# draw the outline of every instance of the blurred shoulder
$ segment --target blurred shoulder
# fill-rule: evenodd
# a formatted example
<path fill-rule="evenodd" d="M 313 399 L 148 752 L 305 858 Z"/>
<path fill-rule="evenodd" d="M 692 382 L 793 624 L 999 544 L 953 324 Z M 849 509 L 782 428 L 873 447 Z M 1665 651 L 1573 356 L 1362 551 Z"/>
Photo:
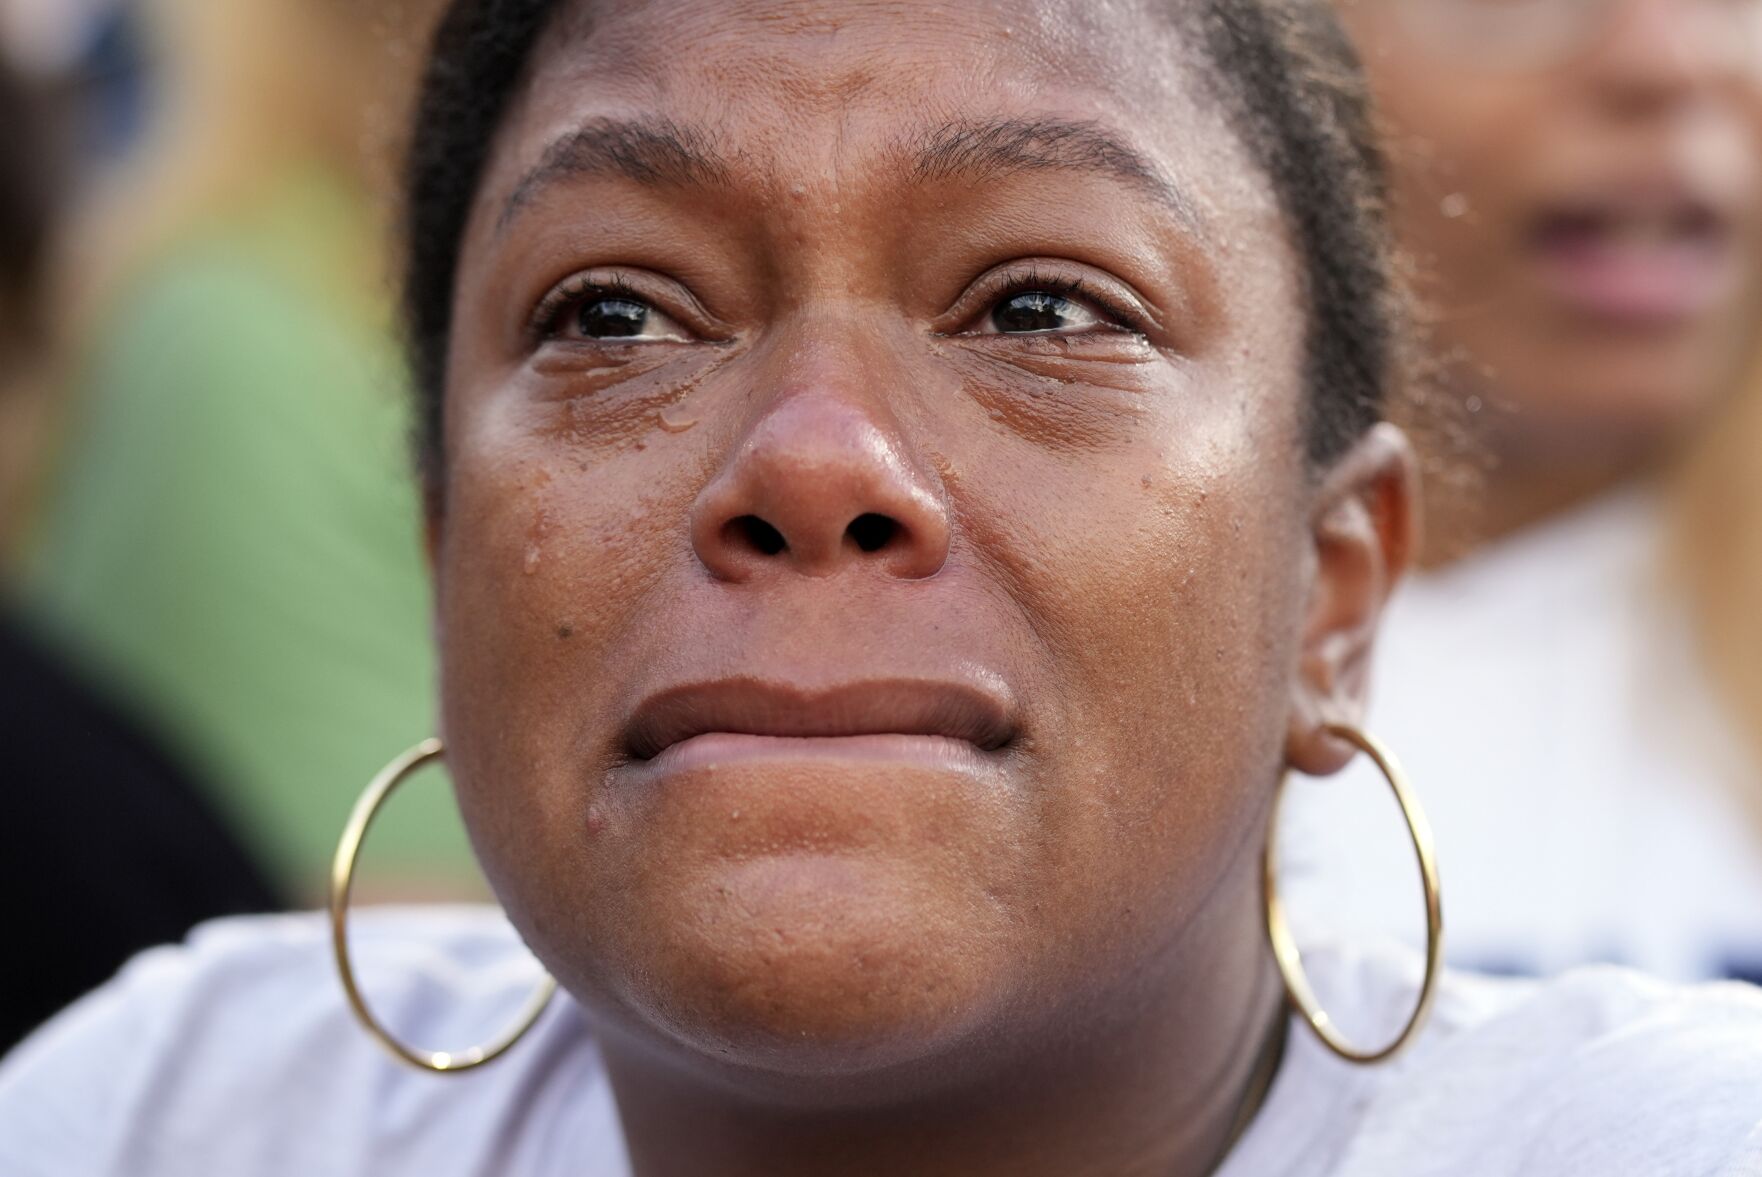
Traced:
<path fill-rule="evenodd" d="M 518 1052 L 463 1084 L 424 1076 L 389 1058 L 353 1023 L 334 973 L 327 921 L 317 914 L 221 920 L 202 926 L 182 945 L 151 950 L 130 963 L 117 978 L 49 1023 L 0 1065 L 0 1169 L 8 1173 L 338 1172 L 373 1171 L 367 1162 L 383 1150 L 407 1160 L 430 1150 L 453 1156 L 432 1171 L 448 1174 L 498 1140 L 486 1125 L 543 1112 L 543 1100 L 512 1108 L 513 1094 L 535 1067 L 545 1069 L 576 1099 L 605 1087 L 591 1041 L 570 1003 L 556 1002 Z M 481 1041 L 497 1032 L 535 984 L 539 969 L 499 914 L 491 909 L 361 912 L 350 923 L 358 979 L 383 1021 L 415 1044 L 437 1047 Z"/>
<path fill-rule="evenodd" d="M 1418 1046 L 1384 1075 L 1350 1152 L 1356 1166 L 1343 1166 L 1342 1173 L 1407 1171 L 1536 1177 L 1559 1174 L 1640 1177 L 1674 1174 L 1732 1177 L 1762 1175 L 1762 990 L 1738 983 L 1675 987 L 1626 969 L 1594 966 L 1545 981 L 1506 981 L 1455 974 L 1446 979 L 1435 1023 Z M 1454 1158 L 1460 1168 L 1414 1167 L 1422 1156 Z M 1382 973 L 1416 978 L 1412 964 Z"/>

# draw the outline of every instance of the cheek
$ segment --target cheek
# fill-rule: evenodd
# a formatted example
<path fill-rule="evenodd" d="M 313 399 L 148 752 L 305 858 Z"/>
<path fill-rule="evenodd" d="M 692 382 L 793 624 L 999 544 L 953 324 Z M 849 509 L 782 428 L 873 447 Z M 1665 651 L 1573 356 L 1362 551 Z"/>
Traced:
<path fill-rule="evenodd" d="M 1057 701 L 1031 750 L 1046 786 L 1038 798 L 1039 880 L 1048 932 L 1075 976 L 1095 976 L 1095 961 L 1128 946 L 1133 953 L 1179 935 L 1193 904 L 1210 892 L 1252 834 L 1277 774 L 1302 610 L 1298 577 L 1291 573 L 1303 541 L 1295 510 L 1302 473 L 1295 423 L 1264 412 L 1223 413 L 1212 408 L 1162 432 L 1163 443 L 1140 443 L 1078 460 L 998 461 L 970 481 L 987 489 L 966 524 L 1034 626 L 1045 664 L 1058 667 Z M 1268 454 L 1289 454 L 1288 464 L 1269 463 Z"/>
<path fill-rule="evenodd" d="M 1436 66 L 1429 74 L 1416 74 L 1421 61 L 1380 66 L 1378 99 L 1388 116 L 1387 148 L 1393 175 L 1393 211 L 1397 236 L 1438 355 L 1463 354 L 1479 369 L 1506 371 L 1527 366 L 1531 347 L 1547 317 L 1526 296 L 1530 278 L 1526 242 L 1537 175 L 1553 168 L 1553 93 L 1518 79 L 1502 79 L 1494 86 L 1487 75 L 1467 75 Z"/>
<path fill-rule="evenodd" d="M 1491 90 L 1479 76 L 1458 86 L 1422 79 L 1382 102 L 1389 112 L 1386 144 L 1394 175 L 1397 211 L 1403 244 L 1418 254 L 1423 268 L 1430 254 L 1456 266 L 1472 262 L 1474 249 L 1500 239 L 1509 219 L 1520 214 L 1524 195 L 1516 186 L 1530 177 L 1538 150 L 1547 144 L 1535 142 L 1540 125 L 1549 121 L 1547 97 L 1533 96 L 1517 83 Z"/>
<path fill-rule="evenodd" d="M 1380 123 L 1397 157 L 1397 179 L 1408 180 L 1423 173 L 1442 185 L 1498 180 L 1498 162 L 1520 161 L 1529 150 L 1523 142 L 1525 135 L 1558 118 L 1565 95 L 1554 74 L 1493 71 L 1415 46 L 1407 34 L 1383 26 L 1388 21 L 1353 21 Z"/>
<path fill-rule="evenodd" d="M 691 491 L 682 479 L 658 477 L 657 455 L 676 468 L 691 464 L 668 450 L 668 434 L 639 443 L 618 440 L 593 449 L 547 431 L 465 420 L 450 460 L 438 575 L 443 719 L 460 805 L 488 876 L 506 902 L 517 903 L 515 870 L 579 843 L 589 817 L 583 792 L 605 767 L 604 730 L 620 702 L 618 665 L 647 630 L 642 622 L 673 553 Z"/>
<path fill-rule="evenodd" d="M 1397 218 L 1402 244 L 1415 256 L 1421 276 L 1437 273 L 1441 293 L 1460 286 L 1493 261 L 1488 246 L 1497 241 L 1519 195 L 1512 187 L 1535 169 L 1538 151 L 1546 153 L 1548 125 L 1559 119 L 1560 94 L 1546 80 L 1459 67 L 1405 43 L 1405 37 L 1385 29 L 1358 29 L 1392 174 Z"/>

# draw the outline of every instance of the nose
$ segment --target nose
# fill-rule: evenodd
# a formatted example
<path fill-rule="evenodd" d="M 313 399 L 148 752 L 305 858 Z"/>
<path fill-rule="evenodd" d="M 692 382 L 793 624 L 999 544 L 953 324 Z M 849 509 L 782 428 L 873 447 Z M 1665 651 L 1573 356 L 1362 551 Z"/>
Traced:
<path fill-rule="evenodd" d="M 864 404 L 835 395 L 804 391 L 778 400 L 752 428 L 693 504 L 690 522 L 691 539 L 698 558 L 717 578 L 738 583 L 781 570 L 821 578 L 860 565 L 903 580 L 934 576 L 946 563 L 950 539 L 949 515 L 939 480 L 929 476 L 904 453 L 898 431 Z"/>

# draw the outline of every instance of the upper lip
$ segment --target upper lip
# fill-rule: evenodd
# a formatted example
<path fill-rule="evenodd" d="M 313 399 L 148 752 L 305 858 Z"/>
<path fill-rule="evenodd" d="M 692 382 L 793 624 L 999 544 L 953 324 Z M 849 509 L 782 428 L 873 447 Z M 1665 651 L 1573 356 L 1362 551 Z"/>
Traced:
<path fill-rule="evenodd" d="M 624 731 L 625 748 L 633 758 L 649 760 L 671 746 L 702 734 L 717 732 L 780 737 L 842 737 L 885 734 L 931 735 L 963 740 L 989 752 L 1011 741 L 1015 727 L 1008 697 L 999 687 L 951 681 L 914 679 L 873 679 L 812 687 L 748 678 L 730 678 L 669 687 L 648 696 L 636 707 Z"/>

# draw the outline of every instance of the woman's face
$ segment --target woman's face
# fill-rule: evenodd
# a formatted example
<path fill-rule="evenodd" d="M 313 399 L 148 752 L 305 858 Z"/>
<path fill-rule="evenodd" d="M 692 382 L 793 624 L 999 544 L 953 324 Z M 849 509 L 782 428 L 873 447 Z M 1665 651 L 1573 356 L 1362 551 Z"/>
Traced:
<path fill-rule="evenodd" d="M 1366 60 L 1392 140 L 1399 231 L 1412 254 L 1443 345 L 1466 357 L 1471 386 L 1519 414 L 1511 428 L 1533 440 L 1632 451 L 1685 424 L 1731 383 L 1755 324 L 1762 189 L 1762 5 L 1755 0 L 1338 0 Z"/>
<path fill-rule="evenodd" d="M 1378 433 L 1331 475 L 1305 470 L 1300 371 L 1306 311 L 1274 200 L 1217 109 L 1195 96 L 1197 62 L 1173 31 L 1119 5 L 755 3 L 631 3 L 566 15 L 543 40 L 496 142 L 463 242 L 445 408 L 445 499 L 432 521 L 449 760 L 481 860 L 517 927 L 567 988 L 627 1034 L 695 1058 L 806 1075 L 932 1060 L 1008 1026 L 1041 1027 L 1166 987 L 1177 958 L 1227 985 L 1258 952 L 1254 857 L 1265 801 L 1286 759 L 1335 768 L 1340 750 L 1310 737 L 1321 708 L 1350 705 L 1356 663 L 1405 538 L 1405 464 L 1397 434 Z"/>

